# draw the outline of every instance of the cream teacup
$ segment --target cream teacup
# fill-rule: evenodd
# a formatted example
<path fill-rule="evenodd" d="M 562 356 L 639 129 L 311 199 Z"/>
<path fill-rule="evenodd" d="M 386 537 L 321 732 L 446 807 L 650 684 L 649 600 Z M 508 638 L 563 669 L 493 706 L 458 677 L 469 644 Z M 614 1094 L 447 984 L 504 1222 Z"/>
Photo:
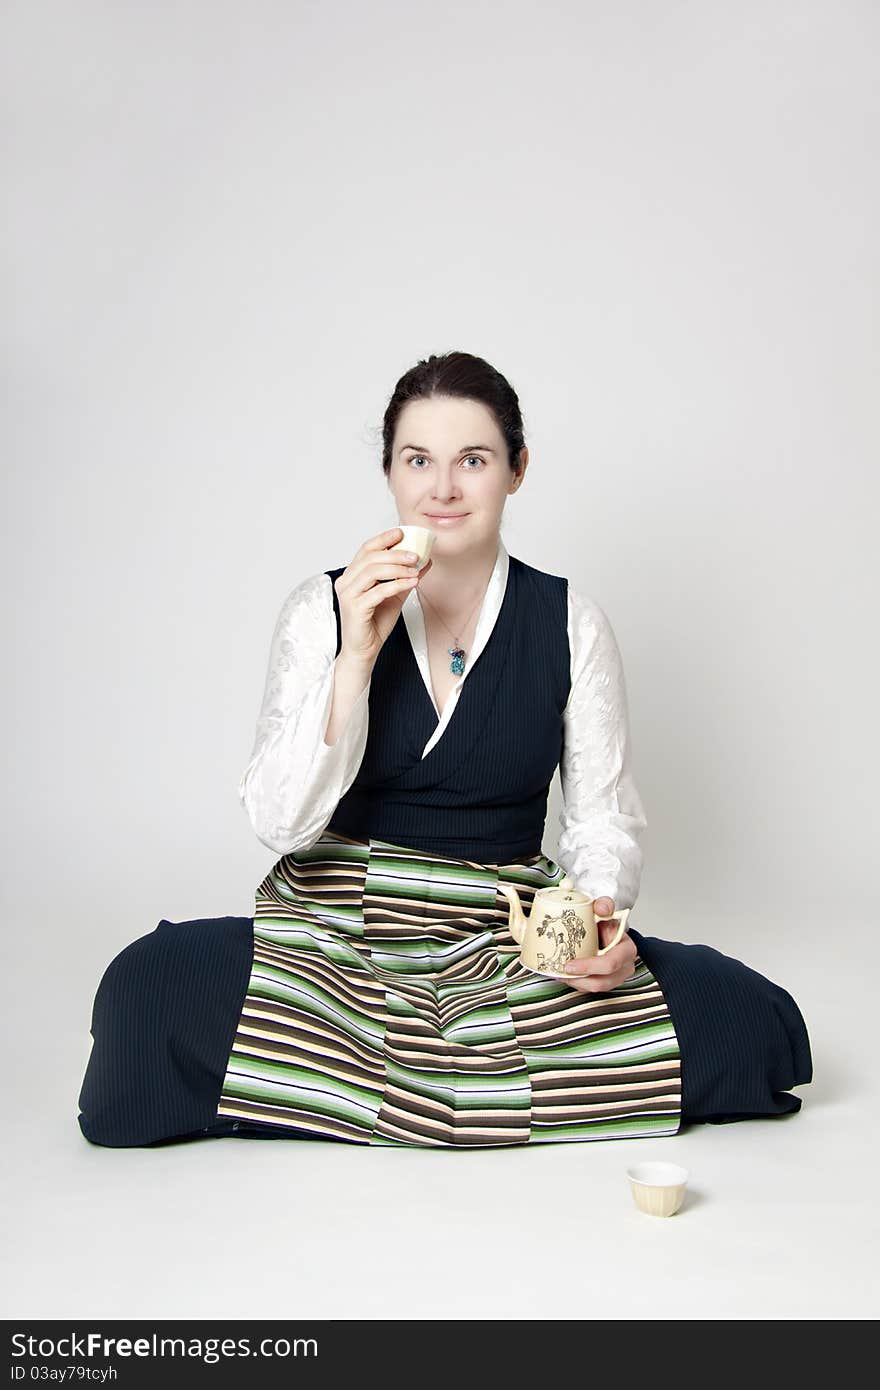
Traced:
<path fill-rule="evenodd" d="M 403 537 L 400 542 L 388 548 L 391 554 L 395 549 L 410 551 L 418 555 L 417 569 L 421 569 L 429 560 L 436 535 L 436 532 L 429 528 L 415 525 L 402 525 Z"/>
<path fill-rule="evenodd" d="M 671 1216 L 680 1209 L 684 1199 L 689 1174 L 688 1170 L 676 1164 L 658 1161 L 648 1161 L 634 1164 L 627 1171 L 633 1197 L 638 1208 L 648 1214 L 664 1217 Z"/>

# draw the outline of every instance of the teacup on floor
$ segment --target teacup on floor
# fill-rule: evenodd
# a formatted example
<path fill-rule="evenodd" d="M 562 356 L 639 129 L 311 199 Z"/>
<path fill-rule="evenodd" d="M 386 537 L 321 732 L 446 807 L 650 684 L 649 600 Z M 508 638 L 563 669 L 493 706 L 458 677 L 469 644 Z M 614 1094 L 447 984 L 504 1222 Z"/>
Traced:
<path fill-rule="evenodd" d="M 673 1163 L 658 1161 L 646 1161 L 631 1166 L 627 1171 L 632 1193 L 637 1206 L 648 1214 L 667 1217 L 678 1211 L 684 1199 L 689 1174 L 687 1169 Z"/>

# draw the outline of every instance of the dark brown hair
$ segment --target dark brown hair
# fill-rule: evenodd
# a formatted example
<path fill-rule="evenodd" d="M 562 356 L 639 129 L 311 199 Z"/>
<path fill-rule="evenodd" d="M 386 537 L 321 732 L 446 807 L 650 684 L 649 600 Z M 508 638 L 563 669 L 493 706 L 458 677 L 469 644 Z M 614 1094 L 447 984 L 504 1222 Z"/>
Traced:
<path fill-rule="evenodd" d="M 509 465 L 514 473 L 519 470 L 519 455 L 524 446 L 523 423 L 517 394 L 504 376 L 482 358 L 465 352 L 454 351 L 439 355 L 432 355 L 413 366 L 397 382 L 385 412 L 382 430 L 383 445 L 382 462 L 383 470 L 387 477 L 391 467 L 393 439 L 399 415 L 406 404 L 411 401 L 439 396 L 452 396 L 479 401 L 490 410 L 507 444 Z"/>

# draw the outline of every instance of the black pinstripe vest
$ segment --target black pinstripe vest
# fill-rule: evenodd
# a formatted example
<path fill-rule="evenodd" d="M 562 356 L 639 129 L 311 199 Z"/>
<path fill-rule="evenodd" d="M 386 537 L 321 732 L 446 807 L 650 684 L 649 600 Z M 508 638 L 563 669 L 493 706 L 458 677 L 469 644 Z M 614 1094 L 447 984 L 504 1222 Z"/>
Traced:
<path fill-rule="evenodd" d="M 563 714 L 571 689 L 567 579 L 540 571 L 510 555 L 506 590 L 491 635 L 467 675 L 446 730 L 424 758 L 421 754 L 439 719 L 420 672 L 402 613 L 382 649 L 373 669 L 369 695 L 369 730 L 364 756 L 354 782 L 340 800 L 327 828 L 362 841 L 376 839 L 448 857 L 495 865 L 541 853 L 550 783 L 563 751 Z M 340 610 L 333 588 L 337 655 L 341 646 Z M 325 571 L 334 583 L 343 568 Z"/>

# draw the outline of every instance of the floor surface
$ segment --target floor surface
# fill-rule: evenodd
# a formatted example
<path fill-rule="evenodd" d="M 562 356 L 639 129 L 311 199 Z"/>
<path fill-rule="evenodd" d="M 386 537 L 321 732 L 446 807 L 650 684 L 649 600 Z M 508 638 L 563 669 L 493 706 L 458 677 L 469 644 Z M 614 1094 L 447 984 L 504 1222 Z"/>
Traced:
<path fill-rule="evenodd" d="M 523 1146 L 497 1150 L 375 1149 L 325 1140 L 204 1139 L 149 1149 L 111 1149 L 90 1145 L 78 1131 L 76 1099 L 88 1055 L 91 999 L 99 981 L 73 966 L 74 951 L 38 955 L 7 970 L 8 1053 L 18 1060 L 6 1087 L 14 1125 L 6 1144 L 4 1302 L 6 1318 L 259 1318 L 727 1319 L 874 1318 L 878 1313 L 875 1089 L 870 1043 L 873 930 L 867 922 L 849 934 L 845 960 L 833 967 L 829 950 L 793 953 L 778 931 L 741 930 L 736 922 L 677 921 L 672 932 L 633 914 L 633 925 L 645 934 L 704 941 L 752 965 L 791 991 L 805 1015 L 813 1049 L 814 1081 L 798 1090 L 804 1108 L 794 1116 L 724 1125 L 699 1125 L 667 1138 Z M 630 1162 L 655 1157 L 683 1163 L 692 1175 L 685 1206 L 671 1219 L 651 1218 L 635 1209 L 624 1172 Z M 800 925 L 804 940 L 823 940 L 821 924 Z M 153 928 L 151 923 L 134 927 L 130 940 Z M 27 969 L 31 988 L 15 987 Z"/>

